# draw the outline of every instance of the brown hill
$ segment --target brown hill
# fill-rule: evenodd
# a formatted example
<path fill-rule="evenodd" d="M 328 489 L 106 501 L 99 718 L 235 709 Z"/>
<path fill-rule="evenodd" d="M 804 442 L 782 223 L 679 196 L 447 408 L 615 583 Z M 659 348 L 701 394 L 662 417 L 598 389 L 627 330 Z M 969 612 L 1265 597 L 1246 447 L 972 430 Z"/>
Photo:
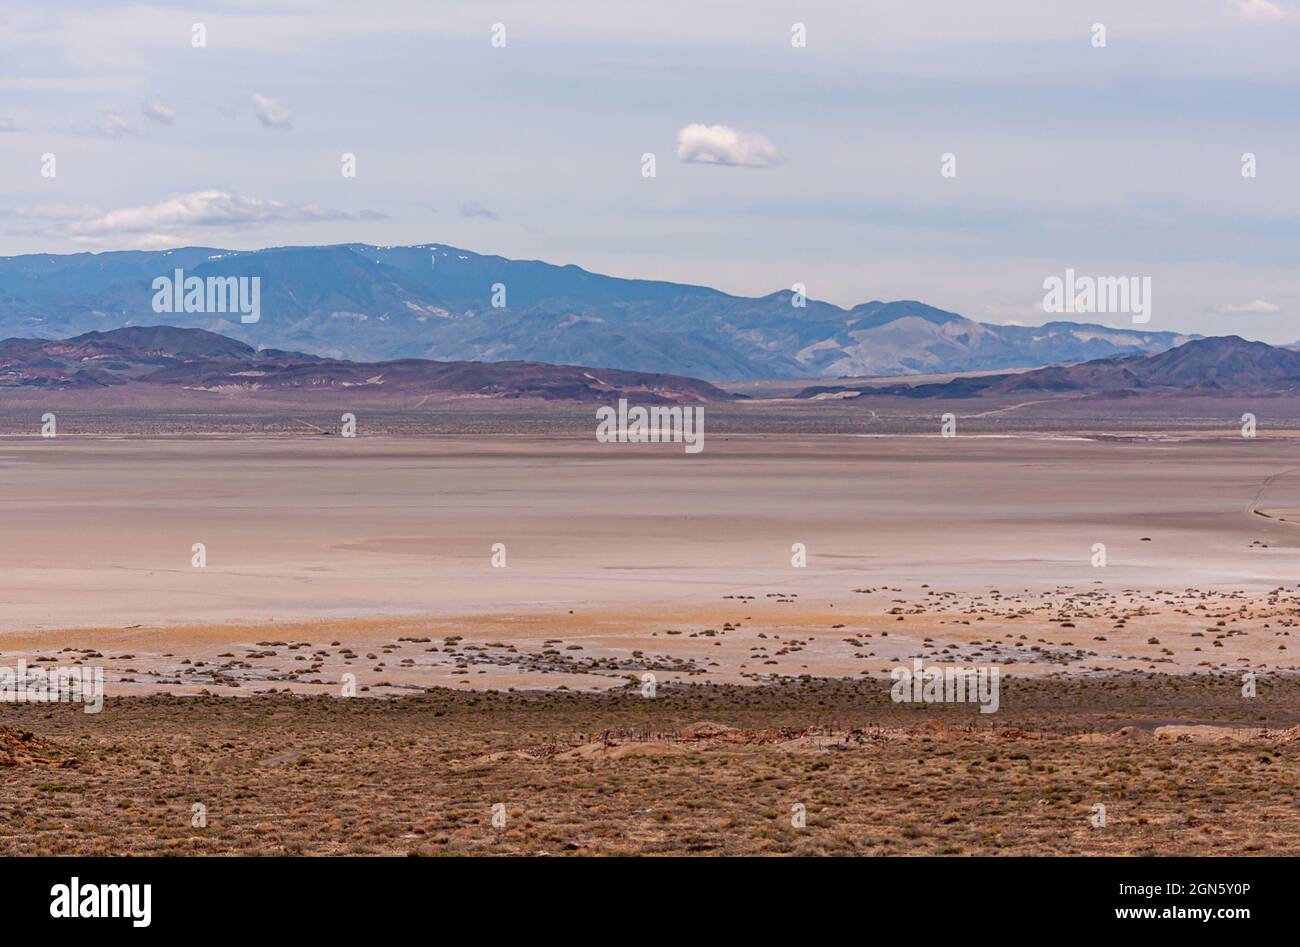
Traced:
<path fill-rule="evenodd" d="M 205 330 L 156 326 L 87 333 L 67 340 L 11 339 L 0 342 L 0 388 L 87 389 L 132 384 L 215 391 L 354 389 L 415 394 L 444 393 L 494 397 L 603 401 L 624 397 L 644 403 L 692 402 L 731 399 L 731 395 L 706 382 L 682 376 L 520 361 L 492 363 L 415 359 L 375 362 L 353 362 L 294 352 L 262 350 Z"/>
<path fill-rule="evenodd" d="M 1194 340 L 1156 355 L 1101 359 L 1073 365 L 1051 366 L 1022 373 L 956 378 L 949 382 L 917 385 L 863 386 L 815 386 L 802 390 L 795 397 L 808 398 L 831 394 L 893 395 L 914 398 L 964 398 L 1016 394 L 1053 393 L 1111 393 L 1130 392 L 1241 393 L 1250 392 L 1283 393 L 1300 391 L 1300 352 L 1230 336 Z"/>

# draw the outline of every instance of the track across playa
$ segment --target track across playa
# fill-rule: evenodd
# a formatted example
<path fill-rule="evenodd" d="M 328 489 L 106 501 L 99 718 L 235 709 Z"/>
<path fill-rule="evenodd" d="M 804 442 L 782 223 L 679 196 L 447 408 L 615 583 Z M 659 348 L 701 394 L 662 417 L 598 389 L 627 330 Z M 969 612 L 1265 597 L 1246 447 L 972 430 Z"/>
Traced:
<path fill-rule="evenodd" d="M 1300 520 L 1288 518 L 1280 514 L 1267 512 L 1261 509 L 1267 491 L 1278 482 L 1295 475 L 1300 474 L 1300 467 L 1295 467 L 1270 475 L 1264 479 L 1247 508 L 1247 512 L 1282 522 L 1300 525 Z"/>

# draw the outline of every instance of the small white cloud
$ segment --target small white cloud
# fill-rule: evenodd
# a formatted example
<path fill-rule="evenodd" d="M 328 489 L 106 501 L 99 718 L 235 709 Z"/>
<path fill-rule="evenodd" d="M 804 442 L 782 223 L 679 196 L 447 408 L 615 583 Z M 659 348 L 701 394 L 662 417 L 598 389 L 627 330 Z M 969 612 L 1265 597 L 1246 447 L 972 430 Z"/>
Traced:
<path fill-rule="evenodd" d="M 775 166 L 781 159 L 772 143 L 764 135 L 737 130 L 724 125 L 706 125 L 695 123 L 684 127 L 678 131 L 677 157 L 683 162 L 760 168 Z"/>
<path fill-rule="evenodd" d="M 1281 306 L 1257 299 L 1249 303 L 1243 304 L 1226 304 L 1215 307 L 1213 311 L 1220 314 L 1231 315 L 1245 314 L 1250 315 L 1260 315 L 1273 314 L 1281 311 Z"/>
<path fill-rule="evenodd" d="M 477 202 L 470 202 L 461 205 L 460 212 L 461 216 L 468 218 L 482 218 L 497 221 L 500 219 L 498 214 L 482 204 Z"/>
<path fill-rule="evenodd" d="M 10 133 L 22 131 L 11 118 L 0 116 L 0 133 Z"/>
<path fill-rule="evenodd" d="M 251 96 L 257 118 L 265 127 L 286 130 L 292 129 L 292 114 L 283 104 L 269 97 L 254 92 Z"/>
<path fill-rule="evenodd" d="M 159 101 L 153 101 L 142 105 L 142 113 L 150 120 L 159 124 L 172 125 L 176 116 L 176 110 L 168 107 Z"/>
<path fill-rule="evenodd" d="M 1281 20 L 1293 15 L 1292 12 L 1272 0 L 1233 0 L 1230 6 L 1231 11 L 1239 18 L 1258 22 L 1269 22 Z"/>
<path fill-rule="evenodd" d="M 123 115 L 114 111 L 105 111 L 103 121 L 95 128 L 99 133 L 111 138 L 120 138 L 131 134 L 132 130 L 128 121 Z"/>

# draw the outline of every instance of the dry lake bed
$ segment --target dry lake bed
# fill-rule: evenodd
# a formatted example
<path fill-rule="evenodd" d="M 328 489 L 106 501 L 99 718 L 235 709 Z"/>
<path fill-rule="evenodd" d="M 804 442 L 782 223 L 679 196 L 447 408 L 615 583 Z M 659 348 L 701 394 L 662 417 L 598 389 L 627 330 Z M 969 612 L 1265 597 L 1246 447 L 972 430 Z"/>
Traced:
<path fill-rule="evenodd" d="M 1295 770 L 1292 729 L 1300 720 L 1295 627 L 1300 582 L 1300 442 L 1282 434 L 1251 439 L 1202 433 L 971 436 L 719 433 L 695 456 L 674 445 L 601 445 L 586 437 L 551 435 L 0 438 L 0 665 L 103 667 L 106 704 L 98 715 L 70 705 L 3 705 L 7 851 L 441 851 L 1030 852 L 1175 850 L 1294 851 L 1296 835 L 1271 810 L 1293 804 L 1277 783 L 1254 806 L 1238 784 Z M 890 669 L 925 663 L 999 668 L 1004 692 L 999 709 L 891 702 Z M 1092 831 L 1089 807 L 1111 800 L 1111 834 Z M 788 834 L 795 803 L 822 834 Z M 193 803 L 223 814 L 198 830 L 188 820 Z M 489 823 L 496 802 L 513 812 L 506 832 Z M 1257 697 L 1242 696 L 1247 671 L 1259 679 Z M 1229 801 L 1233 819 L 1205 814 Z"/>

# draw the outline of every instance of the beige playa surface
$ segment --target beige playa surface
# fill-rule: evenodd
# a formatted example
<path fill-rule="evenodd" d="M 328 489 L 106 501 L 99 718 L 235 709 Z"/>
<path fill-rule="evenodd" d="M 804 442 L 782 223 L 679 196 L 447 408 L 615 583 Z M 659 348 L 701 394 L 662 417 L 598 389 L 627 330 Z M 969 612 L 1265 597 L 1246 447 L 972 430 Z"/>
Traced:
<path fill-rule="evenodd" d="M 8 659 L 102 655 L 111 691 L 336 687 L 343 671 L 380 692 L 427 686 L 608 688 L 642 672 L 714 682 L 758 681 L 773 675 L 870 675 L 912 658 L 999 664 L 1018 672 L 1297 666 L 1287 648 L 1300 578 L 1294 509 L 1300 509 L 1300 443 L 1288 438 L 1120 438 L 714 435 L 697 456 L 676 445 L 606 445 L 564 437 L 17 439 L 0 441 L 0 650 Z M 505 543 L 507 566 L 492 568 L 492 544 Z M 191 567 L 194 543 L 206 544 L 207 567 Z M 791 567 L 794 543 L 806 545 L 807 567 Z M 1096 542 L 1106 544 L 1106 567 L 1091 565 Z"/>

